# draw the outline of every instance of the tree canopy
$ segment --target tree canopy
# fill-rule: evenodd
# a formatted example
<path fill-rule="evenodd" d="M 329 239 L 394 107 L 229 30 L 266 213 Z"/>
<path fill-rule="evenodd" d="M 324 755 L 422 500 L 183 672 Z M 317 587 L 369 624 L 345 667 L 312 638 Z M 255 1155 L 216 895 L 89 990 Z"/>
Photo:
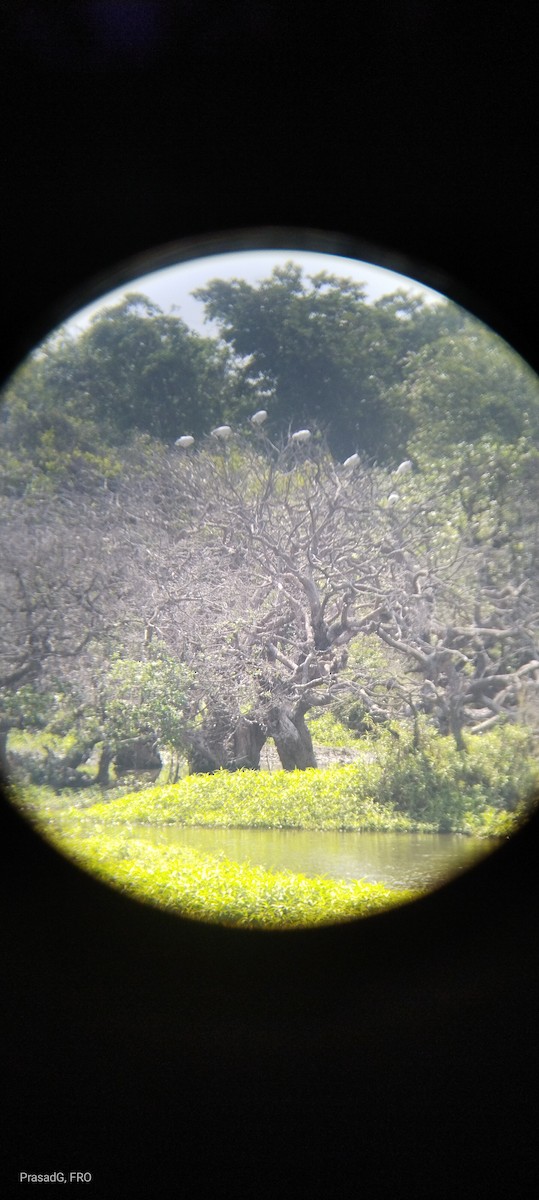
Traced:
<path fill-rule="evenodd" d="M 171 442 L 183 433 L 198 438 L 223 422 L 244 428 L 255 409 L 267 408 L 274 441 L 287 436 L 289 429 L 315 425 L 323 431 L 334 456 L 345 458 L 353 449 L 387 467 L 421 452 L 440 456 L 459 442 L 486 436 L 506 445 L 521 437 L 539 436 L 539 403 L 535 376 L 499 338 L 450 301 L 428 304 L 401 291 L 369 304 L 360 284 L 325 273 L 306 279 L 292 261 L 256 286 L 241 280 L 215 280 L 193 293 L 205 303 L 206 317 L 217 326 L 218 336 L 203 337 L 191 331 L 177 315 L 166 315 L 143 295 L 129 292 L 121 303 L 101 310 L 77 337 L 61 330 L 41 346 L 14 376 L 6 392 L 2 424 L 6 476 L 24 459 L 47 470 L 60 469 L 59 456 L 76 451 L 89 471 L 137 432 Z"/>

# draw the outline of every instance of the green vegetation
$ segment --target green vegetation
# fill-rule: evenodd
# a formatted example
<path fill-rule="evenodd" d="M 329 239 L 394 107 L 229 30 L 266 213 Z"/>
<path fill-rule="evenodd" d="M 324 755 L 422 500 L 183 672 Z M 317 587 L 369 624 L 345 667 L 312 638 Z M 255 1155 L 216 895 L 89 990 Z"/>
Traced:
<path fill-rule="evenodd" d="M 376 764 L 363 764 L 317 770 L 264 772 L 218 772 L 213 775 L 193 775 L 172 786 L 158 786 L 108 802 L 97 804 L 89 811 L 90 817 L 105 820 L 108 824 L 142 822 L 152 824 L 172 824 L 230 828 L 334 830 L 412 830 L 425 827 L 426 823 L 396 811 L 373 797 L 379 789 L 380 767 Z"/>
<path fill-rule="evenodd" d="M 424 724 L 416 747 L 413 730 L 400 726 L 371 738 L 369 753 L 353 764 L 316 770 L 263 772 L 243 771 L 190 776 L 173 785 L 158 784 L 139 791 L 88 789 L 75 795 L 34 787 L 18 788 L 17 802 L 47 838 L 82 866 L 127 893 L 190 917 L 252 927 L 278 927 L 313 924 L 368 915 L 414 898 L 415 893 L 359 881 L 336 880 L 272 870 L 185 848 L 153 845 L 136 833 L 139 826 L 193 826 L 197 827 L 382 832 L 452 832 L 498 839 L 510 835 L 525 818 L 539 783 L 539 766 L 531 751 L 529 737 L 523 729 L 495 730 L 480 739 L 471 739 L 470 754 L 459 755 L 451 738 L 442 739 Z"/>
<path fill-rule="evenodd" d="M 520 728 L 498 728 L 480 738 L 470 738 L 468 753 L 460 755 L 450 737 L 441 738 L 426 722 L 422 722 L 417 746 L 418 731 L 398 723 L 372 737 L 358 760 L 345 766 L 289 771 L 219 771 L 212 774 L 193 774 L 174 784 L 157 783 L 134 791 L 127 784 L 105 791 L 96 787 L 79 792 L 75 803 L 69 790 L 60 796 L 47 789 L 20 787 L 22 805 L 48 821 L 60 813 L 67 818 L 83 811 L 89 826 L 96 821 L 107 827 L 140 824 L 235 828 L 380 831 L 477 833 L 484 836 L 497 836 L 518 825 L 539 790 L 539 766 L 528 731 Z M 21 746 L 22 735 L 15 735 L 15 741 Z"/>
<path fill-rule="evenodd" d="M 521 727 L 499 727 L 478 738 L 469 737 L 465 755 L 458 752 L 451 737 L 442 737 L 423 719 L 415 729 L 403 722 L 395 722 L 362 740 L 360 756 L 352 763 L 321 769 L 229 772 L 222 769 L 212 774 L 192 774 L 173 784 L 165 782 L 168 768 L 164 766 L 156 783 L 149 787 L 144 774 L 134 787 L 132 772 L 105 789 L 97 786 L 59 791 L 29 784 L 20 769 L 17 792 L 25 809 L 46 820 L 82 812 L 107 826 L 139 824 L 237 828 L 471 833 L 496 837 L 519 825 L 539 791 L 539 763 L 529 731 Z M 9 744 L 21 763 L 42 758 L 45 744 L 49 751 L 64 752 L 72 746 L 72 736 L 13 732 Z M 328 737 L 333 726 L 323 718 L 323 729 Z M 358 739 L 341 742 L 358 748 Z"/>
<path fill-rule="evenodd" d="M 358 752 L 358 734 L 350 727 L 350 723 L 345 723 L 338 718 L 337 711 L 316 711 L 310 714 L 308 724 L 315 746 L 349 749 Z"/>
<path fill-rule="evenodd" d="M 69 835 L 53 835 L 52 839 L 61 850 L 87 870 L 131 895 L 187 917 L 253 928 L 261 927 L 278 928 L 319 924 L 370 915 L 414 898 L 415 893 L 388 889 L 382 885 L 351 881 L 337 881 L 324 877 L 309 877 L 287 871 L 271 872 L 250 864 L 233 862 L 225 857 L 199 853 L 194 850 L 152 846 L 132 834 L 107 831 L 85 838 Z"/>
<path fill-rule="evenodd" d="M 332 452 L 343 457 L 354 444 L 386 468 L 408 455 L 428 457 L 437 464 L 458 441 L 471 444 L 484 435 L 501 446 L 516 444 L 520 437 L 536 439 L 539 432 L 539 398 L 536 377 L 499 338 L 451 301 L 429 305 L 400 291 L 370 304 L 361 285 L 324 273 L 307 280 L 292 261 L 255 287 L 243 281 L 213 280 L 197 292 L 220 335 L 206 338 L 191 332 L 178 316 L 166 315 L 143 295 L 128 293 L 119 304 L 100 310 L 86 330 L 75 337 L 60 329 L 22 365 L 9 384 L 3 416 L 3 488 L 10 494 L 40 485 L 55 486 L 62 481 L 77 489 L 104 481 L 111 487 L 122 470 L 122 449 L 137 433 L 172 442 L 183 429 L 198 438 L 223 419 L 238 426 L 259 406 L 271 409 L 272 437 L 282 436 L 293 417 L 298 426 L 318 424 L 325 429 Z"/>
<path fill-rule="evenodd" d="M 451 737 L 441 737 L 424 721 L 415 730 L 401 726 L 396 738 L 385 730 L 379 741 L 380 792 L 385 802 L 409 819 L 430 823 L 441 832 L 475 833 L 480 836 L 502 836 L 516 829 L 528 813 L 539 792 L 539 763 L 531 733 L 523 727 L 499 726 L 479 738 L 469 737 L 466 741 L 466 751 L 460 753 Z"/>

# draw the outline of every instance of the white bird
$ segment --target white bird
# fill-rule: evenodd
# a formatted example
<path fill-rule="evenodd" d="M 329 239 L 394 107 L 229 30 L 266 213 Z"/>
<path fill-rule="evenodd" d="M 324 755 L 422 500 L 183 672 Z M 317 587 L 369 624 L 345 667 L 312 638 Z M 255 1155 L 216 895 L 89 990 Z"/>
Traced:
<path fill-rule="evenodd" d="M 175 445 L 180 447 L 184 449 L 188 448 L 194 444 L 194 438 L 190 435 L 184 435 L 175 440 Z"/>
<path fill-rule="evenodd" d="M 393 506 L 399 502 L 401 496 L 396 492 L 392 492 L 388 497 L 387 502 L 388 506 Z"/>
<path fill-rule="evenodd" d="M 409 460 L 404 460 L 398 467 L 395 472 L 395 476 L 400 476 L 404 475 L 408 473 L 412 470 L 412 462 Z"/>
<path fill-rule="evenodd" d="M 268 415 L 266 410 L 259 410 L 251 416 L 250 420 L 253 425 L 260 425 L 264 423 Z"/>
<path fill-rule="evenodd" d="M 311 431 L 307 429 L 303 429 L 298 431 L 291 435 L 291 440 L 298 442 L 304 442 L 309 440 L 311 436 Z"/>
<path fill-rule="evenodd" d="M 360 461 L 360 457 L 358 453 L 355 453 L 349 457 L 343 462 L 342 466 L 345 468 L 349 468 L 354 466 Z"/>
<path fill-rule="evenodd" d="M 211 436 L 221 439 L 225 440 L 230 437 L 232 432 L 231 427 L 227 425 L 223 425 L 216 428 L 211 431 Z"/>

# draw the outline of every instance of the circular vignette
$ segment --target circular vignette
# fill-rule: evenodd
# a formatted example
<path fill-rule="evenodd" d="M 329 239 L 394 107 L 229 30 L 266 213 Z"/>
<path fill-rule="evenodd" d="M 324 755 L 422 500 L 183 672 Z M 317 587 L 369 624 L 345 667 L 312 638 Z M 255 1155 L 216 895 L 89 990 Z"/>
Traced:
<path fill-rule="evenodd" d="M 354 239 L 317 231 L 302 231 L 277 228 L 268 228 L 257 230 L 244 230 L 202 238 L 185 240 L 139 256 L 94 281 L 67 301 L 62 313 L 58 310 L 54 315 L 53 328 L 80 311 L 81 307 L 98 300 L 105 304 L 108 294 L 154 273 L 176 265 L 194 263 L 211 257 L 245 251 L 284 250 L 293 257 L 294 253 L 308 252 L 354 260 L 403 275 L 409 282 L 423 284 L 463 306 L 467 311 L 478 314 L 479 304 L 459 294 L 459 290 L 446 279 L 424 267 L 412 266 L 405 257 L 379 251 Z M 413 463 L 406 457 L 396 469 L 388 471 L 388 486 L 392 475 L 402 477 L 405 484 L 409 472 L 419 465 L 418 459 Z M 399 493 L 393 490 L 385 498 L 385 508 L 393 510 L 400 500 Z M 419 596 L 419 576 L 430 573 L 417 569 L 413 580 L 414 596 Z M 308 430 L 302 429 L 290 436 L 302 443 L 307 441 Z M 219 425 L 213 431 L 214 435 L 229 429 L 229 425 Z M 438 830 L 441 835 L 451 833 L 451 828 L 443 828 L 443 820 Z M 190 444 L 191 438 L 183 435 L 176 442 Z M 398 776 L 391 786 L 402 788 L 403 784 Z M 248 886 L 243 877 L 239 886 L 245 890 Z M 211 919 L 226 921 L 226 917 L 215 915 Z M 355 452 L 343 465 L 358 457 Z M 384 496 L 379 499 L 384 509 Z M 283 651 L 277 647 L 281 660 Z M 262 884 L 260 877 L 254 887 Z M 346 622 L 339 637 L 343 637 Z M 338 915 L 327 920 L 339 919 Z M 390 521 L 396 520 L 391 513 Z M 120 858 L 130 857 L 122 854 Z"/>

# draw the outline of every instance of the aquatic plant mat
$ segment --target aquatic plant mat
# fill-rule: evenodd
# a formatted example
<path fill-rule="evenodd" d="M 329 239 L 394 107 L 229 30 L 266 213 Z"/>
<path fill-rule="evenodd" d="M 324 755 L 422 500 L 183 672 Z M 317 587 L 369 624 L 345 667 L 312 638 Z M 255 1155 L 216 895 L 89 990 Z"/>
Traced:
<path fill-rule="evenodd" d="M 187 917 L 249 927 L 304 926 L 369 915 L 390 906 L 413 898 L 415 893 L 360 881 L 335 880 L 321 876 L 311 877 L 283 870 L 274 872 L 248 863 L 239 863 L 220 855 L 201 853 L 190 848 L 177 848 L 149 845 L 146 840 L 128 832 L 115 830 L 82 839 L 61 837 L 56 842 L 69 856 L 94 874 L 130 894 Z"/>

